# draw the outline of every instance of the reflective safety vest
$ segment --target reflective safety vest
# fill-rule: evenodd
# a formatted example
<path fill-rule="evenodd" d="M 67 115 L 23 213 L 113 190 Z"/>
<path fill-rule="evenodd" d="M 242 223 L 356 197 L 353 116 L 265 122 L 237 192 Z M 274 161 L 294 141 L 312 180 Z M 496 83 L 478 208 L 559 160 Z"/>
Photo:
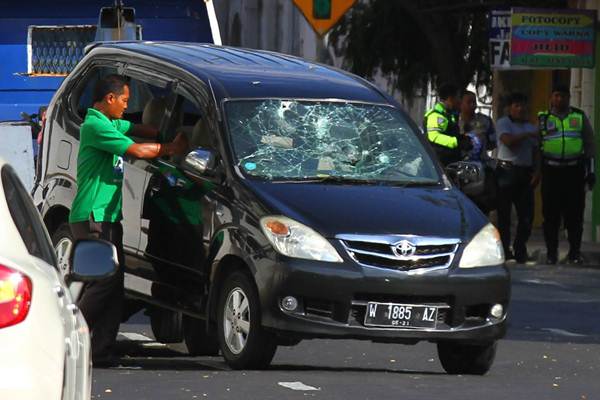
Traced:
<path fill-rule="evenodd" d="M 581 157 L 583 153 L 583 142 L 582 135 L 584 124 L 584 115 L 582 111 L 575 108 L 571 108 L 570 113 L 563 119 L 548 111 L 538 112 L 539 127 L 542 138 L 542 151 L 545 157 L 553 159 L 575 159 Z"/>
<path fill-rule="evenodd" d="M 458 124 L 455 116 L 448 113 L 443 103 L 437 102 L 433 108 L 425 113 L 424 118 L 424 127 L 429 141 L 440 146 L 445 147 L 450 149 L 454 149 L 458 147 L 458 142 L 457 138 L 459 133 Z"/>

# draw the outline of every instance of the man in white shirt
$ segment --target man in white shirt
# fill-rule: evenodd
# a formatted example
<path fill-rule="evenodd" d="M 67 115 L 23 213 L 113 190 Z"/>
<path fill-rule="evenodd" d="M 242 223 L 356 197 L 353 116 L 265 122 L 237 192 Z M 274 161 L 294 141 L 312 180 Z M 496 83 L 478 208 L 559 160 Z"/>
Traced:
<path fill-rule="evenodd" d="M 498 226 L 507 260 L 513 257 L 520 263 L 525 263 L 528 259 L 526 244 L 531 232 L 534 209 L 534 195 L 533 190 L 539 181 L 538 138 L 539 134 L 537 128 L 527 120 L 527 97 L 520 93 L 513 93 L 509 96 L 508 103 L 509 111 L 508 115 L 499 119 L 496 124 L 498 151 L 497 171 L 496 169 L 498 192 Z M 517 213 L 517 228 L 511 252 L 511 212 L 513 203 Z"/>

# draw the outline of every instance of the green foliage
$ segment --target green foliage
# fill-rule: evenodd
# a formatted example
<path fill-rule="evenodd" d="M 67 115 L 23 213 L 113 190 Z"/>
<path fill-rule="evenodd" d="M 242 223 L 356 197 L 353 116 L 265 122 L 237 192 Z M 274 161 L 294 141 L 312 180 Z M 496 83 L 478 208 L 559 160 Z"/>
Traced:
<path fill-rule="evenodd" d="M 565 0 L 493 1 L 473 0 L 359 0 L 330 34 L 330 41 L 337 54 L 344 57 L 344 68 L 369 79 L 380 72 L 390 81 L 390 90 L 398 90 L 408 99 L 427 87 L 429 81 L 435 83 L 452 82 L 464 88 L 472 81 L 479 86 L 491 84 L 491 73 L 489 65 L 488 43 L 489 9 L 518 6 L 527 7 L 564 8 Z"/>

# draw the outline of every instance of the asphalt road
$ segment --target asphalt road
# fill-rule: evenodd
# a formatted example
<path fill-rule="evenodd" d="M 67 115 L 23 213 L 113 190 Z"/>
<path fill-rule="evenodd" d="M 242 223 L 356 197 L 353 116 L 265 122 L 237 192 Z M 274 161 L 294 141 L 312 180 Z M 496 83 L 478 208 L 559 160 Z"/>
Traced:
<path fill-rule="evenodd" d="M 495 363 L 487 376 L 451 376 L 445 374 L 438 360 L 435 344 L 425 343 L 409 346 L 353 341 L 316 340 L 303 342 L 294 347 L 280 347 L 268 371 L 231 371 L 220 357 L 187 358 L 181 345 L 165 346 L 153 341 L 148 320 L 140 313 L 121 326 L 119 348 L 128 354 L 121 361 L 120 366 L 107 369 L 94 369 L 92 391 L 94 399 L 174 399 L 409 399 L 486 399 L 585 400 L 600 399 L 600 268 L 589 268 L 558 266 L 512 266 L 513 292 L 509 321 L 509 334 L 499 345 Z"/>

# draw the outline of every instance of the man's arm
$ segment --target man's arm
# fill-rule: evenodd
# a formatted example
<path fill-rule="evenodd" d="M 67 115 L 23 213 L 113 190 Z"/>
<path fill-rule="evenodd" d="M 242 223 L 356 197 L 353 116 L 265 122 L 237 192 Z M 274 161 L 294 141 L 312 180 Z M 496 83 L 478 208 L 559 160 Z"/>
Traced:
<path fill-rule="evenodd" d="M 171 143 L 132 143 L 127 149 L 126 154 L 141 159 L 150 159 L 165 156 L 179 155 L 185 153 L 188 147 L 188 142 L 186 136 L 180 132 Z"/>
<path fill-rule="evenodd" d="M 488 116 L 486 116 L 487 121 L 488 125 L 487 129 L 485 133 L 486 139 L 486 146 L 487 146 L 486 150 L 492 150 L 496 148 L 497 146 L 496 132 L 493 120 Z"/>
<path fill-rule="evenodd" d="M 139 137 L 148 138 L 154 138 L 158 137 L 159 132 L 158 129 L 157 129 L 150 125 L 139 124 L 135 124 L 130 134 L 130 135 Z"/>
<path fill-rule="evenodd" d="M 515 147 L 524 141 L 530 138 L 538 138 L 538 130 L 533 131 L 520 133 L 516 134 L 502 133 L 500 135 L 500 141 L 505 145 L 511 148 Z"/>
<path fill-rule="evenodd" d="M 539 183 L 541 179 L 542 171 L 542 158 L 541 147 L 537 145 L 532 146 L 533 173 L 532 178 L 530 183 L 532 187 L 536 187 Z"/>
<path fill-rule="evenodd" d="M 593 129 L 589 120 L 587 116 L 584 113 L 583 122 L 583 132 L 582 130 L 583 149 L 585 158 L 591 158 L 595 157 L 595 153 L 596 149 L 595 150 L 594 134 Z"/>

